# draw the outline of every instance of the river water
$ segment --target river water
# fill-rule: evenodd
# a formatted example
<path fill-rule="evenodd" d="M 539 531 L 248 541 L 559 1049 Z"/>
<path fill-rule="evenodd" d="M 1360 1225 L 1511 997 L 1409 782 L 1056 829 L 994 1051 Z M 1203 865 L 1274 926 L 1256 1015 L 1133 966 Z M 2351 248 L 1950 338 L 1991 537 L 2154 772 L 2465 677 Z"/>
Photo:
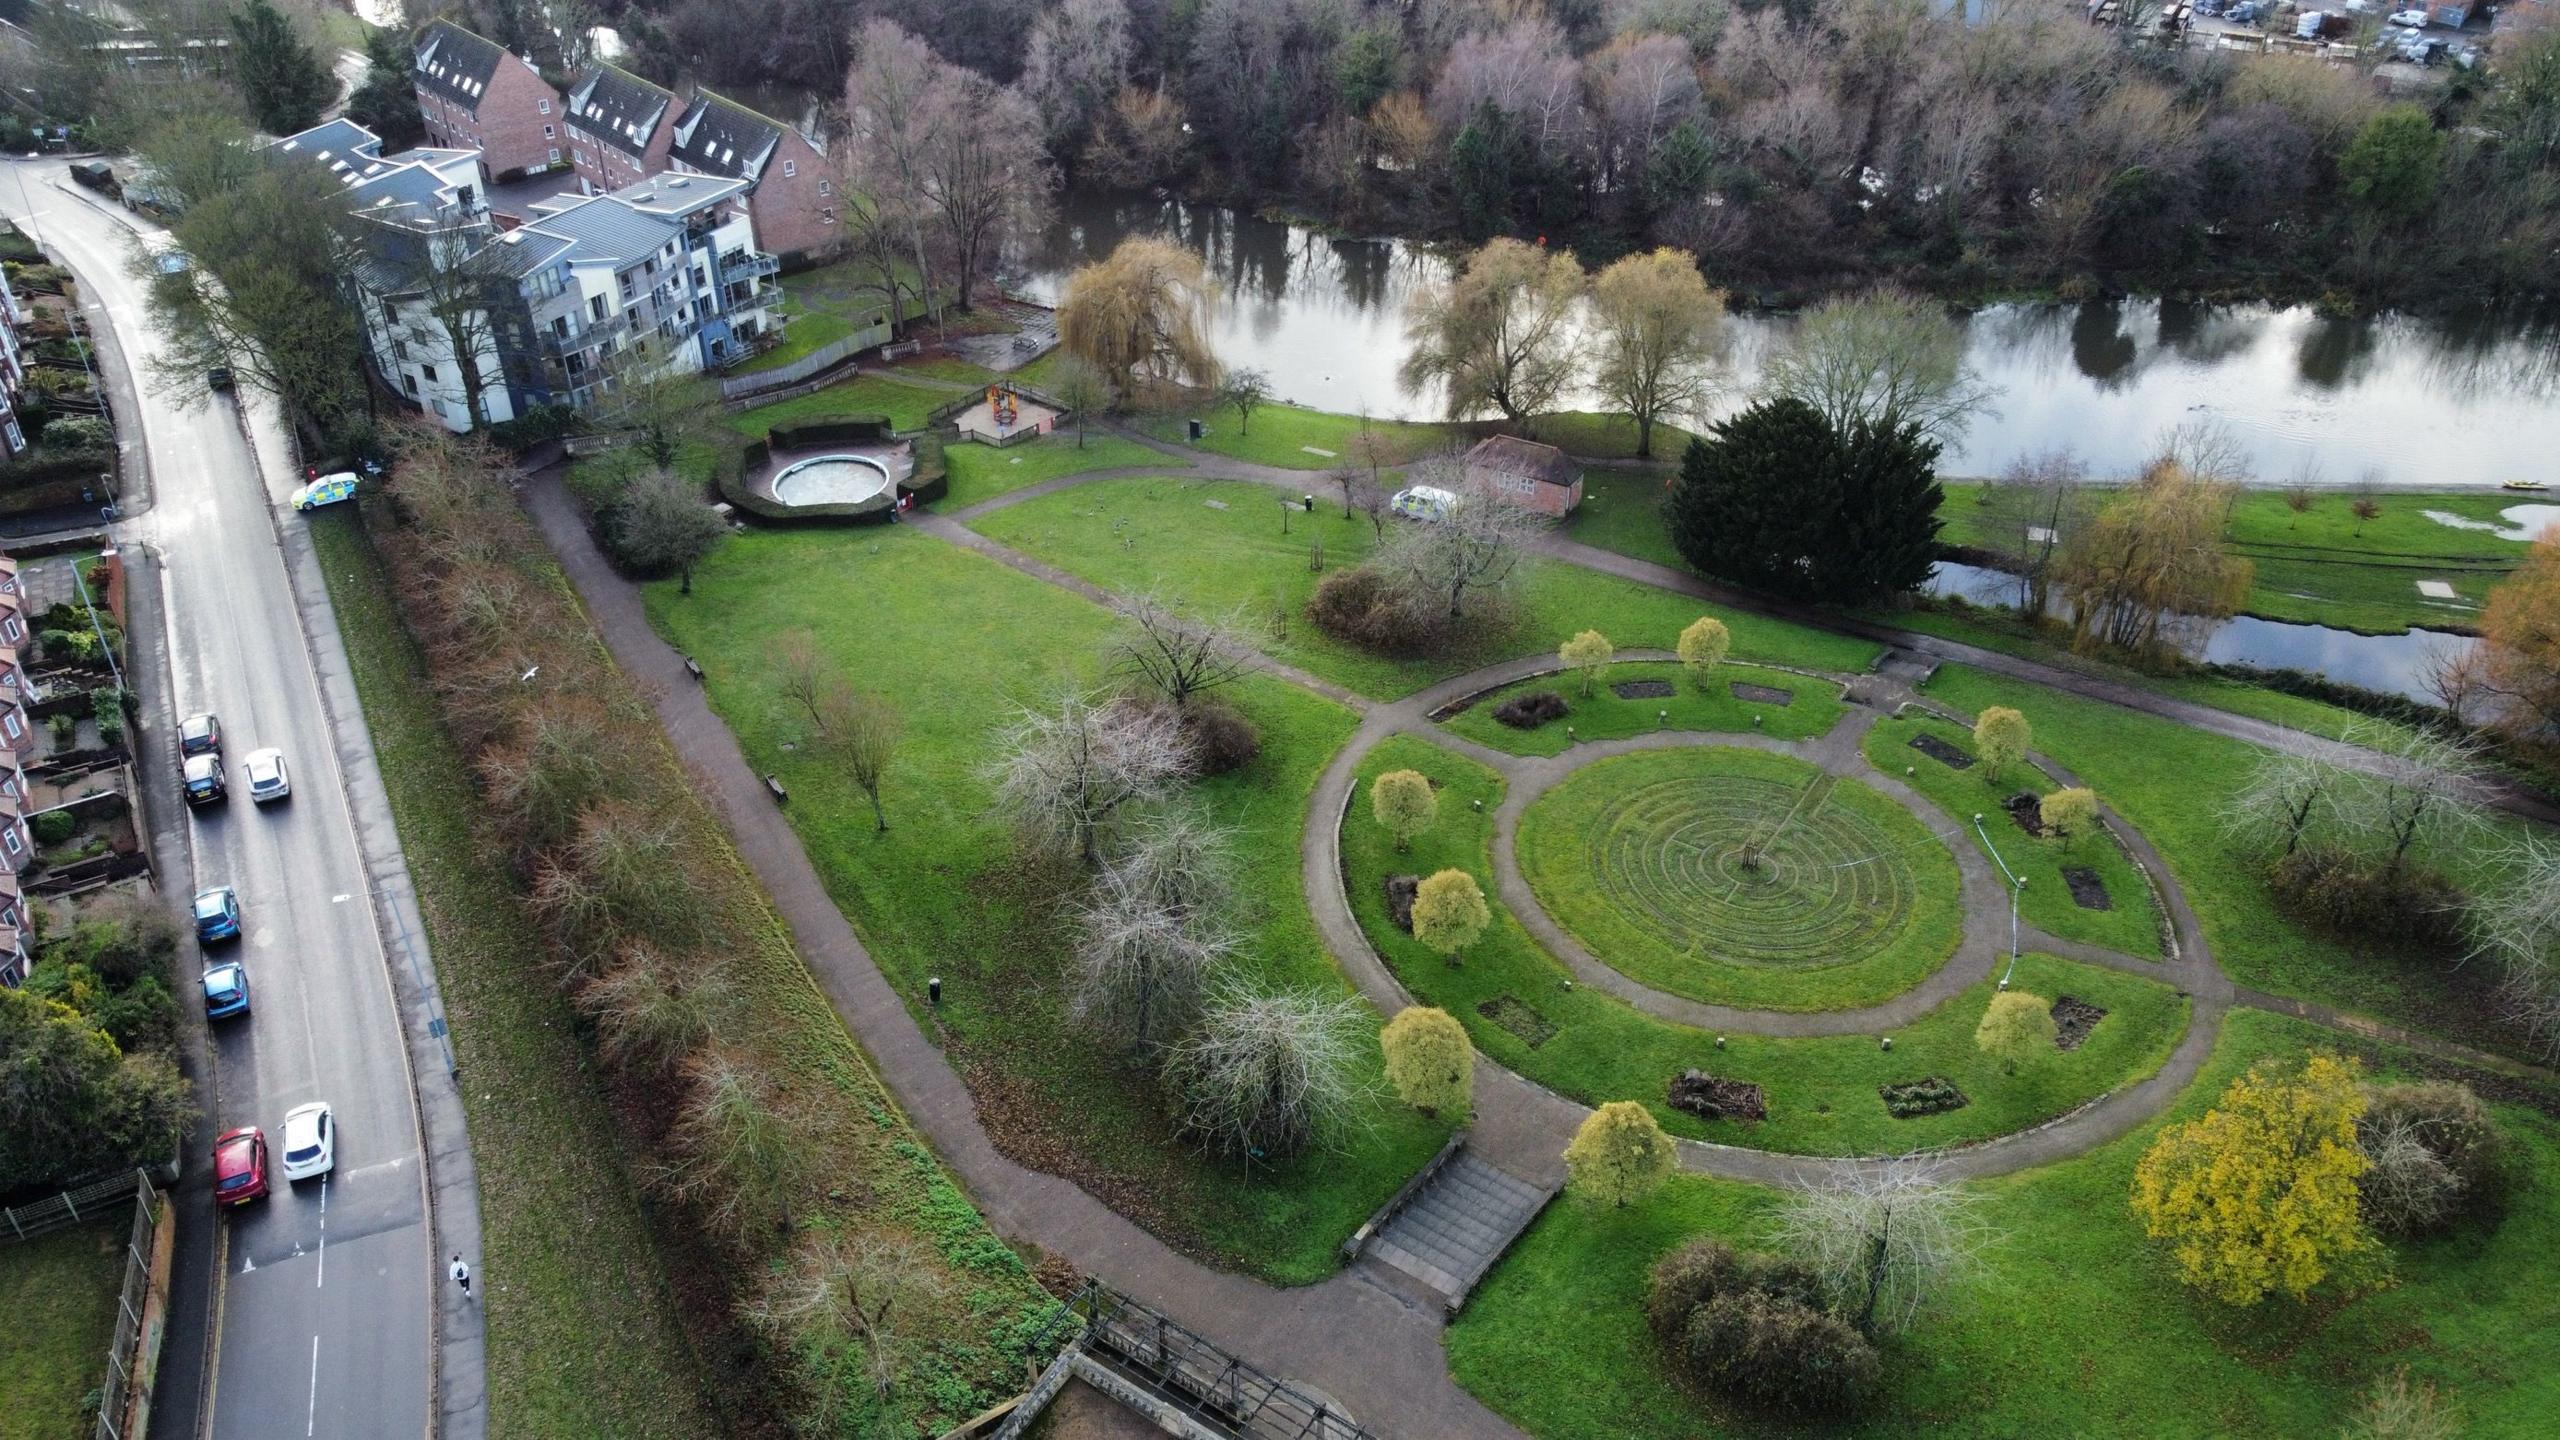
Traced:
<path fill-rule="evenodd" d="M 1994 474 L 2021 453 L 2069 446 L 2102 472 L 2128 472 L 2148 457 L 2165 431 L 2190 420 L 2217 419 L 2241 442 L 2260 481 L 2443 487 L 2490 486 L 2518 476 L 2560 480 L 2560 322 L 2504 319 L 2432 320 L 2400 316 L 2330 321 L 2305 308 L 2134 300 L 1993 306 L 1964 319 L 1970 363 L 1997 391 L 1996 410 L 1945 457 L 1949 474 Z M 1404 393 L 1394 375 L 1407 349 L 1400 313 L 1408 297 L 1449 272 L 1442 253 L 1403 241 L 1342 238 L 1214 207 L 1143 197 L 1081 194 L 1062 198 L 1056 223 L 1021 260 L 1025 292 L 1053 299 L 1068 274 L 1134 234 L 1164 234 L 1203 252 L 1225 293 L 1215 341 L 1226 363 L 1263 369 L 1282 398 L 1323 409 L 1398 418 L 1436 418 L 1439 396 Z M 1744 403 L 1766 355 L 1788 335 L 1790 318 L 1754 313 L 1731 318 L 1726 413 Z"/>

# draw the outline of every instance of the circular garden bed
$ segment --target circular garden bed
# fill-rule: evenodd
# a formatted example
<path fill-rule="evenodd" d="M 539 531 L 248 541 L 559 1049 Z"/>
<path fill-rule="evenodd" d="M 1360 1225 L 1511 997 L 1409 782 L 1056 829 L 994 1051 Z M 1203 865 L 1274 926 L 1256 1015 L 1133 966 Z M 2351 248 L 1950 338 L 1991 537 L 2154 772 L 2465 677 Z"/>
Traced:
<path fill-rule="evenodd" d="M 1597 762 L 1560 781 L 1526 809 L 1516 836 L 1520 869 L 1551 918 L 1598 960 L 1653 988 L 1709 1003 L 1791 1010 L 1849 1008 L 1877 1002 L 1909 988 L 1951 955 L 1961 930 L 1960 875 L 1947 848 L 1894 800 L 1794 759 L 1727 746 L 1629 754 Z"/>

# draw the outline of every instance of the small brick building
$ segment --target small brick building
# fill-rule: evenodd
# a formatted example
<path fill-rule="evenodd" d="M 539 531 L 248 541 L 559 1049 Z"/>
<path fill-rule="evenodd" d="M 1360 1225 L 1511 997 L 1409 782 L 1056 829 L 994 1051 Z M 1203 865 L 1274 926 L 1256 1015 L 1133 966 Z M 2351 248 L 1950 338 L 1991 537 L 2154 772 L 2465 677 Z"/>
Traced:
<path fill-rule="evenodd" d="M 490 40 L 442 19 L 420 29 L 415 43 L 413 80 L 430 146 L 481 151 L 484 180 L 505 180 L 562 163 L 562 98 L 530 64 Z"/>
<path fill-rule="evenodd" d="M 674 129 L 676 97 L 667 90 L 617 67 L 599 64 L 573 86 L 568 97 L 569 154 L 580 180 L 582 193 L 593 195 L 618 191 L 667 170 Z"/>
<path fill-rule="evenodd" d="M 1558 448 L 1512 436 L 1492 436 L 1477 444 L 1463 457 L 1467 485 L 1483 488 L 1543 515 L 1564 517 L 1578 507 L 1583 493 L 1580 467 Z"/>
<path fill-rule="evenodd" d="M 835 176 L 824 152 L 795 129 L 702 88 L 675 123 L 667 159 L 675 170 L 745 180 L 748 205 L 760 247 L 785 261 L 831 254 L 842 244 Z"/>

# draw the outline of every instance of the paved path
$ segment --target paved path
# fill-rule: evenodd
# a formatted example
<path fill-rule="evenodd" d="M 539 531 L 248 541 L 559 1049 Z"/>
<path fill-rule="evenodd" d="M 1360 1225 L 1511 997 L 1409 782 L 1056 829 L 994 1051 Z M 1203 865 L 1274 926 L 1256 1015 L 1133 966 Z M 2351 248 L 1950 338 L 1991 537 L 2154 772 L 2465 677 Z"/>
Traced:
<path fill-rule="evenodd" d="M 871 1053 L 887 1085 L 1002 1234 L 1106 1280 L 1274 1372 L 1331 1395 L 1383 1430 L 1407 1436 L 1514 1436 L 1520 1433 L 1457 1386 L 1446 1373 L 1437 1307 L 1356 1267 L 1313 1286 L 1285 1290 L 1189 1260 L 1067 1181 L 1021 1166 L 998 1152 L 978 1121 L 968 1088 L 918 1026 L 823 887 L 802 845 L 678 656 L 649 626 L 635 589 L 611 570 L 555 472 L 529 480 L 522 494 L 616 659 L 648 692 L 679 755 L 705 781 L 733 834 L 845 1023 Z M 1648 744 L 1749 742 L 1750 736 L 1674 736 L 1580 747 L 1558 763 L 1501 755 L 1442 733 L 1427 717 L 1449 701 L 1553 667 L 1542 655 L 1484 668 L 1390 703 L 1373 702 L 1264 656 L 1260 668 L 1353 706 L 1363 718 L 1316 785 L 1301 846 L 1302 884 L 1323 939 L 1358 989 L 1387 1014 L 1412 1002 L 1358 928 L 1342 890 L 1338 826 L 1364 756 L 1387 735 L 1417 732 L 1525 775 Z M 1958 1178 L 2004 1173 L 2065 1159 L 2131 1131 L 2170 1104 L 2209 1059 L 2226 1009 L 2243 998 L 2215 966 L 2187 901 L 2147 843 L 2110 817 L 2158 886 L 2179 957 L 2166 965 L 2038 936 L 2038 946 L 2170 980 L 2193 997 L 2188 1030 L 2157 1073 L 2044 1125 L 1949 1153 L 1945 1165 Z M 1479 1057 L 1471 1150 L 1519 1178 L 1547 1184 L 1561 1178 L 1561 1150 L 1588 1110 Z M 1034 486 L 948 517 L 919 517 L 928 533 L 1109 606 L 1118 597 L 967 530 L 959 519 L 1098 478 L 1089 474 Z M 1684 1168 L 1727 1178 L 1776 1184 L 1814 1180 L 1848 1162 L 1681 1141 Z M 1887 1002 L 1853 1030 L 1920 1012 L 1989 971 L 1990 955 L 1969 924 L 1966 945 L 1922 999 Z M 1738 1033 L 1830 1033 L 1825 1016 L 1719 1010 L 1715 1023 Z M 2006 905 L 1971 845 L 1957 845 L 1969 908 Z M 1845 768 L 1867 718 L 1798 750 Z M 1265 468 L 1207 456 L 1198 473 L 1259 480 Z M 1861 678 L 1872 704 L 1897 703 L 1892 684 Z M 1869 774 L 1867 783 L 1901 789 L 1890 777 Z"/>

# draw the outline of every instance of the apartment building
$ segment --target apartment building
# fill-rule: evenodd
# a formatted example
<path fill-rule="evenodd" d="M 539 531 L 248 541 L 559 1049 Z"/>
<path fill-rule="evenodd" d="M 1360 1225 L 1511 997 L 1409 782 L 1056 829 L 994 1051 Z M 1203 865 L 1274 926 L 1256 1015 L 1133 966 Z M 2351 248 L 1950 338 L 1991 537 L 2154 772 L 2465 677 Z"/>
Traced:
<path fill-rule="evenodd" d="M 667 170 L 677 98 L 665 89 L 611 65 L 598 65 L 572 87 L 568 98 L 569 154 L 584 194 L 595 195 L 622 189 Z"/>
<path fill-rule="evenodd" d="M 794 128 L 701 88 L 673 127 L 667 163 L 676 171 L 743 180 L 759 240 L 767 251 L 786 259 L 828 255 L 842 245 L 837 179 L 823 149 Z"/>
<path fill-rule="evenodd" d="M 531 64 L 489 40 L 443 19 L 421 28 L 415 41 L 414 85 L 429 141 L 434 147 L 476 150 L 486 167 L 485 181 L 501 181 L 562 164 L 562 98 Z"/>

